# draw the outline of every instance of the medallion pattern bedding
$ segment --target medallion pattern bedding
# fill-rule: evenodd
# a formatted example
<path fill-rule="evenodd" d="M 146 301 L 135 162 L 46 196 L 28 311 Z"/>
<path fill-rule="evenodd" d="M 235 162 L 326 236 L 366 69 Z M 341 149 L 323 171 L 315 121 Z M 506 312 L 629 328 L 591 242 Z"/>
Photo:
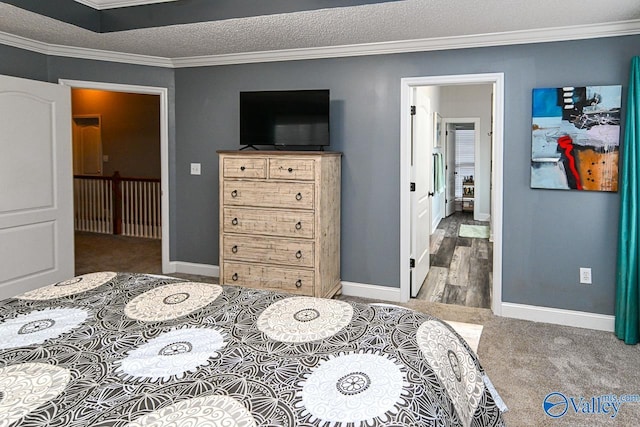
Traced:
<path fill-rule="evenodd" d="M 495 402 L 499 401 L 474 353 L 449 326 L 430 316 L 396 306 L 366 304 L 298 296 L 255 289 L 190 282 L 164 276 L 103 272 L 84 275 L 23 294 L 0 303 L 0 426 L 94 426 L 340 426 L 504 426 L 501 412 Z"/>

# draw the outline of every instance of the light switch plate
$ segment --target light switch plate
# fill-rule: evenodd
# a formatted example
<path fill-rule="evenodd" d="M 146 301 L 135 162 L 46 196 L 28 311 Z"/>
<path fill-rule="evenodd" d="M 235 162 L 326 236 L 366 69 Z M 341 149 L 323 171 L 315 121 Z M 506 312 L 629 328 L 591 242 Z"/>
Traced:
<path fill-rule="evenodd" d="M 191 175 L 201 175 L 201 164 L 199 163 L 191 163 L 190 166 L 190 171 Z"/>

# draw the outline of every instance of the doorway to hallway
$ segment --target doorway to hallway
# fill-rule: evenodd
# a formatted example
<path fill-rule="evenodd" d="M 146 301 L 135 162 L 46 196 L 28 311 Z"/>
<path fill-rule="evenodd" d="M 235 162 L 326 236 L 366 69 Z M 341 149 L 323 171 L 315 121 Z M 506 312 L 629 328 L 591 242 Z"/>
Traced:
<path fill-rule="evenodd" d="M 486 176 L 483 182 L 485 196 L 478 210 L 482 214 L 482 219 L 490 220 L 492 232 L 492 246 L 477 242 L 477 260 L 492 261 L 486 263 L 486 269 L 489 280 L 484 280 L 488 288 L 489 304 L 495 314 L 500 314 L 501 302 L 502 188 L 502 172 L 504 88 L 503 73 L 490 74 L 428 77 L 402 79 L 401 174 L 401 261 L 405 253 L 410 259 L 413 228 L 415 220 L 412 216 L 410 184 L 413 173 L 412 169 L 413 149 L 411 137 L 413 130 L 409 112 L 415 89 L 423 87 L 435 87 L 439 88 L 453 86 L 463 92 L 465 86 L 489 85 L 490 91 L 487 103 L 489 107 L 489 118 L 481 120 L 487 127 L 480 130 L 491 139 L 488 148 L 481 153 L 488 159 L 488 168 L 483 171 Z M 447 268 L 448 278 L 456 247 L 469 249 L 458 249 L 458 254 L 471 250 L 474 240 L 460 240 L 460 245 L 456 245 L 458 238 L 467 239 L 463 236 L 449 232 L 447 246 L 450 255 L 449 262 L 441 261 L 442 268 Z M 446 201 L 443 193 L 436 204 L 432 202 L 432 232 L 437 232 L 440 222 L 445 221 Z M 409 300 L 412 264 L 401 262 L 401 300 Z M 447 301 L 462 300 L 462 289 L 453 287 L 461 284 L 446 280 L 440 285 L 443 294 L 447 284 L 451 285 L 447 294 Z M 439 112 L 443 117 L 442 122 L 447 117 L 474 117 L 474 115 L 462 112 L 443 114 L 443 99 L 431 102 L 432 112 Z M 470 293 L 480 295 L 477 299 L 482 301 L 471 304 L 477 306 L 487 306 L 487 292 Z M 433 144 L 434 152 L 442 151 L 443 147 L 438 144 Z M 434 242 L 434 256 L 429 258 L 438 263 L 435 252 L 437 246 Z M 457 257 L 463 262 L 470 261 L 471 257 Z M 475 223 L 465 224 L 459 222 L 457 226 L 468 225 L 480 225 Z M 424 293 L 430 291 L 428 287 L 420 291 Z M 437 238 L 437 233 L 430 237 Z M 433 169 L 428 172 L 433 175 Z M 444 229 L 446 222 L 441 225 Z"/>
<path fill-rule="evenodd" d="M 118 146 L 108 147 L 106 114 L 101 113 L 103 151 L 103 176 L 92 177 L 98 180 L 105 178 L 111 179 L 114 183 L 121 182 L 122 186 L 113 185 L 114 192 L 123 191 L 122 208 L 110 207 L 107 202 L 109 198 L 96 190 L 99 196 L 105 203 L 99 207 L 99 212 L 106 212 L 111 209 L 122 214 L 122 221 L 113 221 L 114 229 L 118 223 L 125 229 L 128 224 L 134 224 L 132 229 L 123 233 L 132 236 L 160 239 L 161 264 L 158 266 L 161 272 L 171 272 L 172 268 L 169 258 L 169 194 L 168 177 L 169 173 L 168 156 L 168 90 L 164 88 L 123 84 L 65 80 L 60 80 L 60 83 L 71 87 L 77 92 L 98 98 L 110 96 L 131 96 L 146 106 L 139 107 L 136 114 L 125 114 L 127 105 L 105 102 L 106 108 L 111 108 L 113 114 L 123 113 L 114 121 L 112 131 L 117 136 L 112 139 L 121 142 Z M 151 157 L 135 152 L 141 145 L 134 147 L 134 140 L 150 140 L 145 136 L 126 130 L 138 121 L 153 121 L 156 145 Z M 147 205 L 152 205 L 151 211 L 159 213 L 154 217 L 143 208 Z M 129 155 L 121 155 L 123 147 L 134 151 Z M 86 185 L 92 192 L 97 185 Z M 127 177 L 123 177 L 118 171 L 126 171 Z M 136 227 L 133 218 L 141 218 Z M 125 197 L 130 201 L 124 206 Z M 89 114 L 86 110 L 77 114 Z M 158 176 L 150 179 L 151 174 Z"/>

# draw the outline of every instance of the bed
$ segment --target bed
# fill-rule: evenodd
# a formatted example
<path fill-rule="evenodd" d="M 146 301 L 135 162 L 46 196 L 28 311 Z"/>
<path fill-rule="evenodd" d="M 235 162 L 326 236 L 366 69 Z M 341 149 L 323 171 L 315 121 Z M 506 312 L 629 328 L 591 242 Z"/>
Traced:
<path fill-rule="evenodd" d="M 428 315 L 400 307 L 296 296 L 256 289 L 191 282 L 163 276 L 98 271 L 24 293 L 0 303 L 0 426 L 53 426 L 326 426 L 503 426 L 502 405 L 475 354 L 450 326 Z"/>

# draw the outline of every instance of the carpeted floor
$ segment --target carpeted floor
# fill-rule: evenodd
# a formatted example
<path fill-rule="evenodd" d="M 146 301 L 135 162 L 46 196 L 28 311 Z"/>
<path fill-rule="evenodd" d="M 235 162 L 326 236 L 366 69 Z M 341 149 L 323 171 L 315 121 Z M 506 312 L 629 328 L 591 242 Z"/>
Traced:
<path fill-rule="evenodd" d="M 148 273 L 158 274 L 162 273 L 161 258 L 161 240 L 83 232 L 75 232 L 75 271 L 76 275 L 95 272 L 97 267 L 102 271 L 114 271 Z"/>
<path fill-rule="evenodd" d="M 508 427 L 581 426 L 640 426 L 640 402 L 622 404 L 615 418 L 601 414 L 576 413 L 570 406 L 566 415 L 556 419 L 547 416 L 543 410 L 543 401 L 548 394 L 556 391 L 574 399 L 579 405 L 581 396 L 590 403 L 592 397 L 611 395 L 640 394 L 640 346 L 627 346 L 615 337 L 613 333 L 531 322 L 494 316 L 490 310 L 422 301 L 414 299 L 405 304 L 397 303 L 445 320 L 484 325 L 477 352 L 483 366 L 509 409 L 505 416 Z M 76 235 L 76 274 L 83 274 L 91 271 L 104 270 L 160 273 L 160 241 L 136 239 L 80 233 Z M 217 283 L 217 278 L 184 274 L 171 275 L 189 280 Z M 367 302 L 375 301 L 341 295 L 340 299 Z"/>

